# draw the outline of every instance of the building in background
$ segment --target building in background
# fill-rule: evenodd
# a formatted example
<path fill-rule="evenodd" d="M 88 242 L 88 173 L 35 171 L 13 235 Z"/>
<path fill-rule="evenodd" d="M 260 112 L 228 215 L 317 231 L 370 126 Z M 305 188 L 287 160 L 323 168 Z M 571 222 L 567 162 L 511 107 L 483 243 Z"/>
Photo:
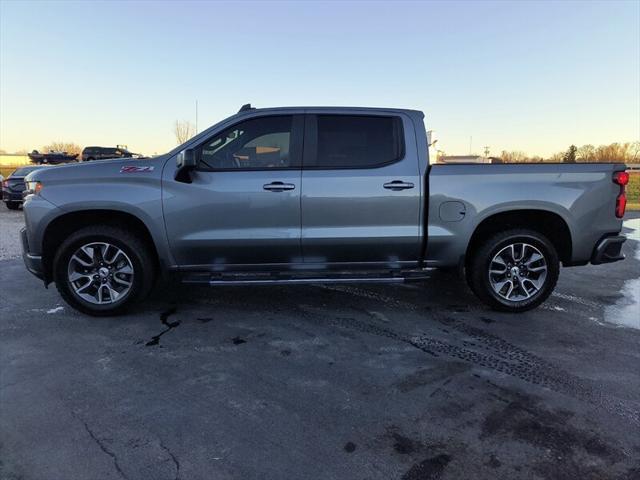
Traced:
<path fill-rule="evenodd" d="M 454 164 L 457 163 L 474 163 L 483 164 L 492 163 L 492 159 L 488 157 L 485 157 L 477 155 L 461 155 L 459 156 L 440 156 L 438 159 L 438 163 Z"/>

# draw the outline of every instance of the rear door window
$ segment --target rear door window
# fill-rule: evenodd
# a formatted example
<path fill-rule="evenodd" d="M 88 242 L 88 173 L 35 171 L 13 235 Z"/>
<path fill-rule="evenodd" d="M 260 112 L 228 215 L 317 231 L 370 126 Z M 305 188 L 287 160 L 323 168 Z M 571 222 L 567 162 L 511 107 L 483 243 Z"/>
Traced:
<path fill-rule="evenodd" d="M 404 141 L 401 118 L 385 116 L 349 115 L 311 115 L 310 128 L 312 132 L 316 123 L 315 134 L 311 133 L 312 141 L 308 143 L 310 148 L 315 151 L 305 158 L 305 168 L 335 169 L 344 168 L 375 168 L 393 163 L 401 159 L 404 154 Z"/>

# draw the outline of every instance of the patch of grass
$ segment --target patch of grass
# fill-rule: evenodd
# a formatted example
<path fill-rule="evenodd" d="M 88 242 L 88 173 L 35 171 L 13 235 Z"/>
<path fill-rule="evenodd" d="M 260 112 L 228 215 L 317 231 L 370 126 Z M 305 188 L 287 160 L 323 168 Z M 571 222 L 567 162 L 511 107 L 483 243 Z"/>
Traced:
<path fill-rule="evenodd" d="M 7 177 L 14 171 L 18 168 L 25 166 L 31 165 L 32 164 L 27 164 L 25 165 L 4 165 L 0 166 L 0 174 L 5 178 Z"/>
<path fill-rule="evenodd" d="M 629 183 L 627 186 L 627 197 L 628 201 L 627 208 L 631 209 L 633 205 L 633 209 L 640 209 L 640 172 L 634 171 L 636 172 L 630 172 L 630 178 Z"/>

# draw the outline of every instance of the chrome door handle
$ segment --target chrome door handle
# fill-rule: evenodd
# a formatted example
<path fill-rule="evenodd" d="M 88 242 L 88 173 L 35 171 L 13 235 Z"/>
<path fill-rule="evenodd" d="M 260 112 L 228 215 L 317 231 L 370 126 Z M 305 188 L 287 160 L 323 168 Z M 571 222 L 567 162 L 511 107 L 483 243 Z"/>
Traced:
<path fill-rule="evenodd" d="M 293 190 L 295 189 L 295 185 L 290 183 L 285 183 L 278 181 L 263 185 L 263 189 L 266 190 L 274 192 L 279 192 Z"/>
<path fill-rule="evenodd" d="M 414 188 L 414 184 L 410 182 L 405 182 L 397 180 L 394 181 L 385 183 L 383 186 L 385 189 L 389 189 L 394 191 L 398 191 L 408 189 Z"/>

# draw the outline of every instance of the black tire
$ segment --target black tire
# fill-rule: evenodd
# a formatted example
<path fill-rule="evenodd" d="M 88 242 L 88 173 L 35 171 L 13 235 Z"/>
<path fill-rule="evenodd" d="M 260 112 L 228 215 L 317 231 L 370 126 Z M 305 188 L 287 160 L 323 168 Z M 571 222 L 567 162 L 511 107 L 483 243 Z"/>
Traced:
<path fill-rule="evenodd" d="M 18 210 L 20 206 L 20 202 L 7 201 L 5 203 L 8 209 L 13 210 Z"/>
<path fill-rule="evenodd" d="M 123 313 L 133 304 L 145 298 L 149 293 L 154 283 L 155 271 L 155 262 L 146 244 L 136 235 L 120 228 L 106 225 L 96 225 L 87 227 L 79 230 L 70 235 L 60 246 L 55 255 L 53 263 L 53 278 L 60 294 L 67 304 L 79 311 L 94 316 L 111 316 Z M 131 261 L 133 269 L 133 279 L 130 290 L 123 298 L 108 304 L 94 304 L 83 299 L 74 291 L 68 277 L 68 265 L 73 254 L 82 246 L 93 242 L 106 242 L 122 250 Z"/>
<path fill-rule="evenodd" d="M 552 243 L 542 234 L 533 230 L 525 229 L 513 229 L 495 234 L 479 245 L 469 260 L 466 273 L 467 281 L 472 291 L 485 303 L 494 309 L 507 312 L 518 313 L 533 309 L 545 301 L 553 291 L 558 280 L 560 264 L 557 252 Z M 507 246 L 519 243 L 525 243 L 534 247 L 542 254 L 547 268 L 546 275 L 540 288 L 528 298 L 519 300 L 508 300 L 495 291 L 492 285 L 489 271 L 492 265 L 492 259 Z M 522 289 L 519 279 L 512 283 L 516 284 L 516 289 Z"/>

